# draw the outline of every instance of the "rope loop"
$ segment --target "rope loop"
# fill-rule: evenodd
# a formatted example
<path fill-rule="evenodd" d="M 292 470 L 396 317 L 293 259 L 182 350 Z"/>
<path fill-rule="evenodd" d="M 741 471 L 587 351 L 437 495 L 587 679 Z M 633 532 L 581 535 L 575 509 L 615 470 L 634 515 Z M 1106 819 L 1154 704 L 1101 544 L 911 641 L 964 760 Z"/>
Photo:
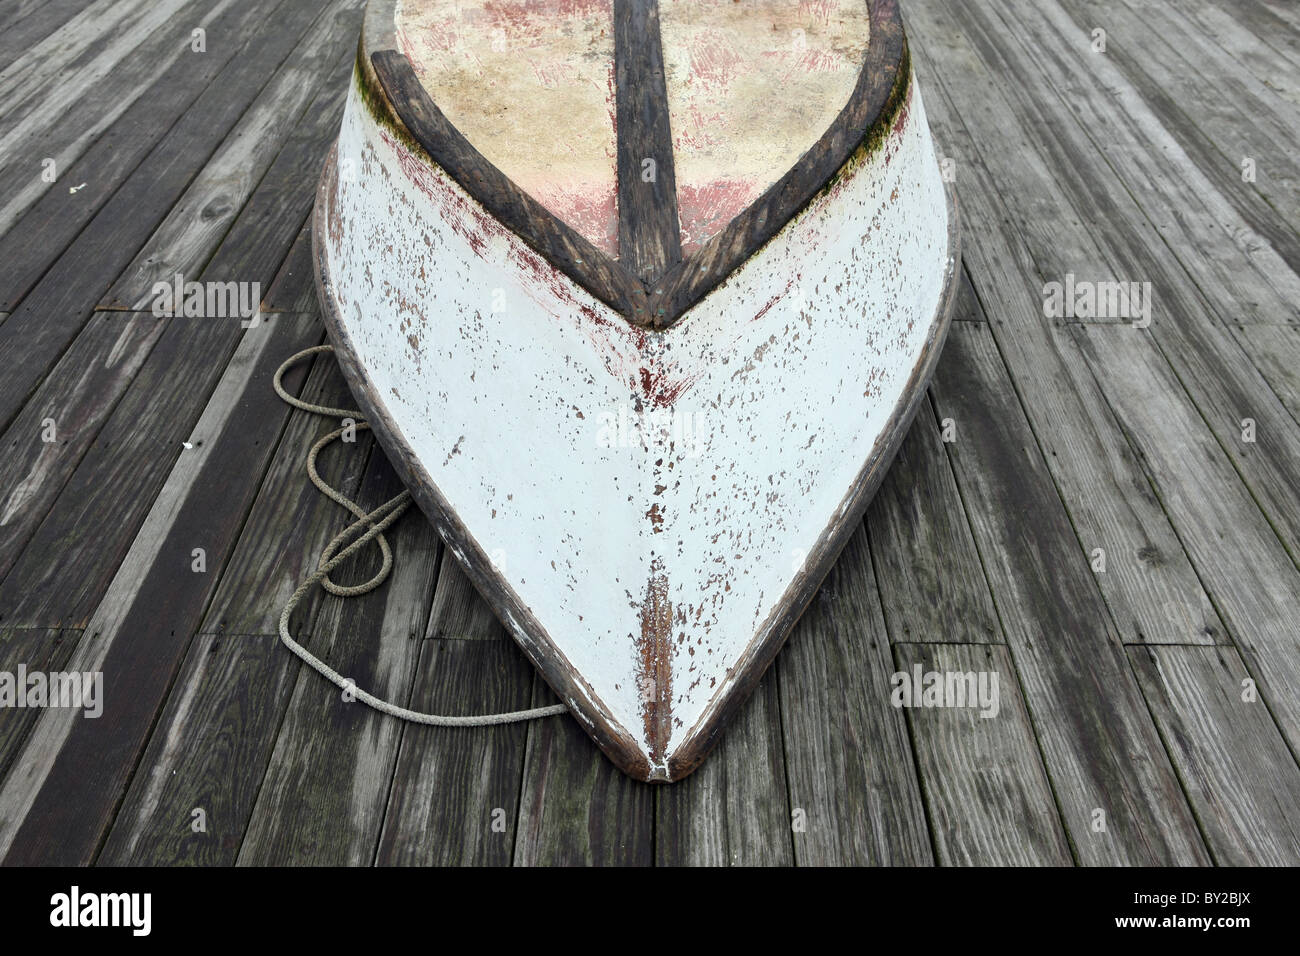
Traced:
<path fill-rule="evenodd" d="M 351 427 L 343 426 L 323 436 L 312 445 L 307 458 L 307 473 L 313 485 L 324 495 L 350 512 L 356 519 L 326 544 L 316 571 L 297 587 L 280 615 L 278 629 L 281 642 L 304 662 L 355 699 L 382 713 L 418 724 L 451 727 L 474 727 L 499 725 L 559 715 L 568 709 L 561 704 L 497 714 L 473 716 L 442 716 L 414 711 L 374 696 L 340 674 L 292 638 L 288 629 L 292 613 L 317 584 L 329 593 L 343 598 L 356 597 L 369 593 L 384 583 L 393 569 L 393 555 L 384 533 L 409 510 L 412 503 L 410 492 L 404 491 L 369 512 L 322 479 L 316 466 L 317 457 L 325 447 L 348 432 Z M 326 417 L 353 420 L 355 432 L 370 428 L 361 412 L 309 403 L 289 394 L 283 387 L 282 378 L 286 371 L 300 362 L 317 354 L 333 353 L 333 345 L 321 345 L 298 352 L 285 361 L 274 374 L 273 385 L 278 396 L 294 408 Z M 329 578 L 331 572 L 373 541 L 381 549 L 382 567 L 368 580 L 358 585 L 339 585 Z"/>

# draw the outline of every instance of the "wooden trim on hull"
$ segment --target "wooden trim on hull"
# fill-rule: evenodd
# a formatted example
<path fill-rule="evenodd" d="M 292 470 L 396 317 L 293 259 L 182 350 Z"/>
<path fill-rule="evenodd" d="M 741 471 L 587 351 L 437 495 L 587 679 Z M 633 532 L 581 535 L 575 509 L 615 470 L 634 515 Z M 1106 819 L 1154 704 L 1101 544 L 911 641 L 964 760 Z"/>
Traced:
<path fill-rule="evenodd" d="M 895 408 L 876 441 L 871 454 L 836 512 L 836 520 L 824 530 L 809 554 L 805 570 L 795 577 L 732 669 L 732 678 L 713 698 L 663 766 L 652 766 L 634 733 L 614 719 L 533 614 L 494 567 L 409 446 L 357 354 L 335 300 L 326 253 L 327 209 L 336 174 L 336 153 L 332 150 L 321 178 L 314 217 L 313 242 L 317 266 L 316 282 L 326 324 L 350 386 L 402 480 L 485 599 L 551 686 L 602 750 L 622 771 L 637 779 L 663 782 L 680 779 L 695 769 L 715 744 L 722 729 L 772 661 L 851 536 L 910 425 L 946 338 L 960 267 L 957 212 L 954 191 L 948 185 L 948 268 L 936 313 L 931 317 L 928 335 L 907 383 L 906 399 Z"/>
<path fill-rule="evenodd" d="M 627 249 L 616 259 L 593 245 L 518 186 L 486 158 L 447 119 L 421 83 L 409 58 L 398 49 L 393 23 L 397 0 L 370 0 L 359 53 L 359 76 L 376 118 L 390 122 L 492 214 L 573 281 L 635 326 L 666 330 L 752 256 L 835 181 L 837 174 L 858 150 L 875 148 L 888 134 L 907 99 L 912 65 L 897 0 L 862 0 L 869 12 L 870 42 L 852 94 L 827 130 L 787 172 L 694 253 L 683 258 L 677 231 L 677 202 L 660 45 L 657 0 L 615 0 L 618 123 L 619 235 Z M 659 160 L 659 175 L 648 197 L 630 177 L 651 154 Z M 634 43 L 637 30 L 651 37 L 652 42 Z"/>
<path fill-rule="evenodd" d="M 614 0 L 618 208 L 620 264 L 644 283 L 652 283 L 682 260 L 673 145 L 671 138 L 657 0 Z M 647 182 L 641 171 L 647 159 L 655 164 L 655 175 Z"/>

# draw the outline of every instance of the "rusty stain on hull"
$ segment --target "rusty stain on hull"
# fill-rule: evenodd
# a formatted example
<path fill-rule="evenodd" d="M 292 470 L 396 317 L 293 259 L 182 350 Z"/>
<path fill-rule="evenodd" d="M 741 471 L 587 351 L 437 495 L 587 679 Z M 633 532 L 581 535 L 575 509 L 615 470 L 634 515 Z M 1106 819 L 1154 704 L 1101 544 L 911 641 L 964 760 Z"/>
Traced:
<path fill-rule="evenodd" d="M 672 696 L 671 642 L 673 626 L 673 608 L 668 596 L 669 589 L 661 558 L 654 558 L 652 572 L 640 610 L 640 632 L 637 645 L 640 662 L 639 688 L 642 704 L 642 721 L 651 766 L 663 769 L 665 778 L 667 747 L 672 728 L 671 700 Z"/>

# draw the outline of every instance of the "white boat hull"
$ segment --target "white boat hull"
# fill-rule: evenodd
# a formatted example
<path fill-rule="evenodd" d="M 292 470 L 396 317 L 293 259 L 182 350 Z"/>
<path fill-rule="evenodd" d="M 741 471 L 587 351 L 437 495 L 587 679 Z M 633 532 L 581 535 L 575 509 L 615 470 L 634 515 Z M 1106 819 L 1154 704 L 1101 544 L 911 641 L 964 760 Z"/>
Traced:
<path fill-rule="evenodd" d="M 548 263 L 371 107 L 359 72 L 319 191 L 315 231 L 319 286 L 333 338 L 357 397 L 416 498 L 506 626 L 578 719 L 623 770 L 645 780 L 675 780 L 697 767 L 728 716 L 765 669 L 851 533 L 911 419 L 945 335 L 957 264 L 955 211 L 934 154 L 919 92 L 914 83 L 884 137 L 854 153 L 837 179 L 737 269 L 665 331 L 637 327 Z"/>

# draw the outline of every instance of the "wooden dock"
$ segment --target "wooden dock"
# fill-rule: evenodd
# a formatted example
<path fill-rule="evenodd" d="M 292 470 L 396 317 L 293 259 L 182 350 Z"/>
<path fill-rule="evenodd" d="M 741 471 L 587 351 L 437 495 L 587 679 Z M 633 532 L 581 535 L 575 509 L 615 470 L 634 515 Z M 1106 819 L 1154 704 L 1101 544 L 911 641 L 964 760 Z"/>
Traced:
<path fill-rule="evenodd" d="M 322 341 L 307 227 L 318 173 L 337 127 L 362 15 L 362 0 L 12 0 L 0 16 L 0 671 L 103 672 L 104 716 L 92 720 L 71 709 L 0 709 L 0 860 L 7 864 L 1300 864 L 1300 113 L 1300 10 L 1288 0 L 901 0 L 925 107 L 961 199 L 965 277 L 953 330 L 927 401 L 866 519 L 763 683 L 702 768 L 682 783 L 657 788 L 622 777 L 568 716 L 489 730 L 409 727 L 349 703 L 278 644 L 278 612 L 348 516 L 309 485 L 302 466 L 309 444 L 334 426 L 281 404 L 270 375 L 289 354 Z M 362 599 L 314 596 L 294 620 L 298 639 L 362 686 L 415 708 L 465 715 L 550 703 L 553 698 L 421 518 L 409 515 L 393 536 L 397 567 L 387 585 Z M 152 286 L 180 274 L 187 280 L 260 283 L 264 320 L 154 317 Z M 998 674 L 1000 709 L 893 707 L 892 676 L 922 671 Z M 324 477 L 373 506 L 401 488 L 365 432 L 321 460 Z M 289 375 L 291 389 L 314 403 L 351 404 L 337 367 L 326 357 Z M 1137 283 L 1120 308 L 1052 310 L 1052 282 L 1074 291 Z M 359 580 L 379 562 L 371 555 L 344 579 Z"/>

